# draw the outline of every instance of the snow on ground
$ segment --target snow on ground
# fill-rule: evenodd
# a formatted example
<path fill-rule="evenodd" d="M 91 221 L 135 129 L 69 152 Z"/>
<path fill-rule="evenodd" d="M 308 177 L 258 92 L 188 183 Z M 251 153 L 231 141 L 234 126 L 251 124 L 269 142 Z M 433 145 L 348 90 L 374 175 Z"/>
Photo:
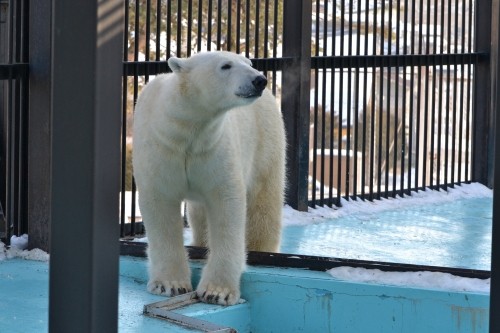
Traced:
<path fill-rule="evenodd" d="M 6 247 L 4 243 L 0 242 L 0 261 L 7 259 L 20 258 L 28 260 L 43 261 L 49 261 L 49 254 L 39 249 L 27 250 L 28 242 L 28 235 L 25 234 L 19 237 L 15 236 L 11 236 L 11 247 Z"/>
<path fill-rule="evenodd" d="M 423 271 L 421 272 L 386 272 L 376 269 L 371 269 L 347 267 L 338 267 L 327 271 L 330 275 L 336 279 L 352 282 L 369 283 L 415 288 L 432 289 L 446 290 L 447 291 L 490 293 L 490 287 L 491 279 L 480 279 L 459 277 L 448 273 Z"/>
<path fill-rule="evenodd" d="M 448 188 L 448 191 L 438 191 L 427 189 L 424 191 L 412 192 L 410 196 L 400 197 L 370 201 L 366 200 L 349 200 L 341 199 L 342 208 L 337 208 L 321 207 L 309 208 L 308 212 L 298 212 L 294 210 L 289 206 L 285 206 L 283 213 L 284 217 L 283 222 L 284 226 L 297 225 L 305 225 L 313 223 L 320 223 L 323 221 L 357 213 L 364 213 L 368 212 L 372 214 L 378 212 L 397 209 L 402 209 L 419 205 L 437 204 L 449 202 L 464 198 L 469 198 L 486 197 L 491 198 L 493 194 L 492 190 L 481 184 L 477 183 L 456 186 L 453 188 Z"/>

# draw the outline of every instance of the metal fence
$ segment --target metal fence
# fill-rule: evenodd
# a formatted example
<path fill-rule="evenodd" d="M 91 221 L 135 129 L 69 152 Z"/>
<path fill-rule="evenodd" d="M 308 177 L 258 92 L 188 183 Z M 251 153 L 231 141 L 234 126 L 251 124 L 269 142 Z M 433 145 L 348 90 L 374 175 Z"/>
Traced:
<path fill-rule="evenodd" d="M 252 59 L 254 66 L 268 76 L 270 87 L 281 104 L 288 138 L 287 159 L 288 178 L 287 203 L 301 210 L 317 205 L 341 205 L 341 199 L 372 199 L 400 195 L 427 188 L 442 189 L 464 182 L 476 181 L 492 185 L 492 138 L 489 61 L 491 21 L 475 18 L 485 16 L 489 4 L 483 0 L 408 0 L 361 1 L 239 0 L 129 0 L 125 3 L 125 22 L 122 95 L 121 237 L 142 232 L 137 202 L 137 193 L 132 176 L 131 158 L 133 107 L 142 87 L 157 74 L 168 71 L 167 60 L 172 55 L 183 57 L 203 50 L 227 50 L 241 53 Z M 45 220 L 44 225 L 33 225 L 29 232 L 43 235 L 42 244 L 48 243 L 48 204 L 43 195 L 35 201 L 27 199 L 49 191 L 48 171 L 51 167 L 37 155 L 51 154 L 46 147 L 51 138 L 38 127 L 50 126 L 50 115 L 41 109 L 49 99 L 37 82 L 42 66 L 33 65 L 29 83 L 37 93 L 27 97 L 28 83 L 28 2 L 3 2 L 0 29 L 3 56 L 0 67 L 2 138 L 0 156 L 1 182 L 0 202 L 7 219 L 8 232 L 21 233 L 27 231 L 28 220 Z M 38 35 L 43 29 L 31 29 L 31 57 L 38 59 L 42 43 Z M 27 165 L 28 154 L 35 154 L 39 167 Z M 28 103 L 32 98 L 30 114 L 28 118 Z M 48 45 L 43 52 L 51 56 Z M 39 125 L 30 127 L 28 120 Z"/>
<path fill-rule="evenodd" d="M 28 77 L 27 52 L 28 7 L 26 1 L 18 1 L 9 6 L 9 1 L 0 1 L 0 125 L 0 191 L 0 238 L 8 238 L 12 234 L 18 234 L 27 232 L 27 185 L 26 181 L 27 153 Z"/>
<path fill-rule="evenodd" d="M 476 64 L 487 61 L 486 53 L 478 51 L 476 43 L 476 2 L 471 0 L 456 0 L 312 1 L 312 7 L 296 2 L 301 14 L 290 18 L 282 0 L 196 1 L 143 1 L 127 1 L 124 58 L 122 164 L 122 185 L 121 210 L 122 236 L 140 231 L 134 227 L 140 216 L 136 208 L 137 192 L 133 182 L 130 157 L 132 140 L 133 106 L 143 85 L 156 74 L 169 70 L 166 61 L 170 56 L 187 56 L 204 50 L 227 50 L 245 54 L 270 79 L 272 91 L 281 102 L 289 140 L 288 160 L 289 184 L 287 201 L 296 208 L 319 205 L 341 205 L 341 199 L 370 199 L 408 194 L 412 191 L 428 188 L 443 189 L 465 182 L 476 181 L 487 182 L 472 175 L 473 163 L 481 164 L 480 158 L 484 153 L 474 155 L 474 148 L 485 150 L 480 144 L 473 147 L 473 130 L 481 130 L 482 123 L 474 123 L 476 72 Z M 287 80 L 286 76 L 294 69 L 297 76 Z M 298 95 L 302 98 L 290 102 L 291 97 Z M 298 33 L 294 30 L 301 21 Z"/>
<path fill-rule="evenodd" d="M 357 196 L 370 199 L 407 194 L 427 187 L 437 189 L 471 181 L 472 105 L 475 66 L 483 55 L 475 51 L 475 2 L 468 0 L 420 0 L 342 1 L 318 1 L 314 3 L 312 48 L 314 55 L 312 61 L 310 177 L 312 181 L 311 205 L 339 205 L 341 197 Z"/>

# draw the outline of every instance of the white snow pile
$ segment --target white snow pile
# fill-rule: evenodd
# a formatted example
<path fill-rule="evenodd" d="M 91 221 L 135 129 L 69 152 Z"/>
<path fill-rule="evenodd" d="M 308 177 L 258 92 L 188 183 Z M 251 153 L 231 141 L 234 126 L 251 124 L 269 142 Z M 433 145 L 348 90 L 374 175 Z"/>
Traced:
<path fill-rule="evenodd" d="M 289 206 L 285 206 L 283 213 L 283 222 L 284 226 L 297 225 L 306 225 L 314 223 L 319 223 L 325 220 L 337 218 L 348 215 L 367 212 L 372 213 L 417 206 L 421 205 L 436 204 L 452 202 L 458 199 L 471 198 L 491 198 L 493 194 L 492 190 L 482 184 L 476 183 L 468 184 L 458 185 L 453 188 L 448 188 L 448 191 L 438 191 L 427 188 L 425 191 L 412 192 L 410 196 L 406 195 L 403 197 L 398 196 L 393 198 L 370 201 L 366 200 L 347 200 L 341 198 L 342 208 L 337 208 L 323 207 L 309 208 L 308 212 L 300 212 L 296 211 Z"/>
<path fill-rule="evenodd" d="M 4 243 L 0 242 L 0 261 L 8 259 L 16 258 L 20 258 L 28 260 L 43 261 L 49 261 L 49 254 L 39 249 L 27 250 L 28 244 L 28 235 L 25 234 L 19 237 L 15 236 L 11 237 L 11 247 L 6 247 Z"/>
<path fill-rule="evenodd" d="M 371 283 L 396 286 L 430 289 L 436 289 L 449 291 L 489 293 L 490 287 L 491 279 L 481 279 L 460 277 L 448 273 L 424 271 L 418 272 L 386 272 L 376 269 L 371 269 L 347 267 L 338 267 L 327 271 L 331 275 L 335 278 L 341 280 L 345 280 L 350 282 Z"/>

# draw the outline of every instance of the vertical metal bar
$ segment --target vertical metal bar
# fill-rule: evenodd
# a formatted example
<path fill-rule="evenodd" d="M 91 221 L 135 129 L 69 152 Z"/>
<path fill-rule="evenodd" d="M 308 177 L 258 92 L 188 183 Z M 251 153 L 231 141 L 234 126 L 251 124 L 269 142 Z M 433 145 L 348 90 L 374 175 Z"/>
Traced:
<path fill-rule="evenodd" d="M 395 198 L 397 191 L 397 176 L 399 175 L 397 171 L 398 167 L 398 156 L 401 156 L 399 145 L 398 137 L 399 121 L 399 100 L 400 88 L 399 90 L 400 79 L 399 81 L 401 67 L 399 66 L 401 61 L 397 60 L 397 65 L 395 69 L 395 87 L 394 116 L 394 142 L 393 165 L 393 182 L 392 186 L 394 191 L 393 195 Z M 400 42 L 400 36 L 401 30 L 400 26 L 401 18 L 401 10 L 399 10 L 401 4 L 401 0 L 396 0 L 396 6 L 398 9 L 396 13 L 396 55 L 399 55 L 401 47 Z M 403 192 L 400 187 L 400 194 L 402 197 Z M 406 69 L 403 67 L 403 71 Z"/>
<path fill-rule="evenodd" d="M 246 0 L 246 4 L 245 21 L 246 19 L 245 26 L 245 55 L 248 59 L 250 56 L 250 25 L 251 15 L 250 0 Z"/>
<path fill-rule="evenodd" d="M 458 179 L 462 182 L 467 178 L 462 175 L 462 166 L 463 144 L 464 139 L 463 135 L 464 119 L 464 104 L 469 103 L 465 96 L 465 82 L 466 78 L 465 73 L 465 64 L 462 64 L 460 68 L 460 92 L 459 115 L 459 120 L 458 143 Z M 461 20 L 462 18 L 461 27 L 461 48 L 462 52 L 466 53 L 466 31 L 469 33 L 466 29 L 467 26 L 466 21 L 466 1 L 463 1 L 461 10 L 462 12 Z"/>
<path fill-rule="evenodd" d="M 216 44 L 217 50 L 221 50 L 222 27 L 222 0 L 218 0 L 217 5 L 217 27 Z"/>
<path fill-rule="evenodd" d="M 449 176 L 449 158 L 450 150 L 449 152 L 450 120 L 450 111 L 451 107 L 450 103 L 451 91 L 451 67 L 449 62 L 446 67 L 447 68 L 446 77 L 447 75 L 446 88 L 446 102 L 445 125 L 445 146 L 444 177 L 444 188 L 446 191 L 449 183 L 450 183 Z M 448 44 L 452 43 L 451 32 L 452 28 L 451 24 L 452 16 L 452 11 L 451 0 L 448 0 L 447 6 L 448 8 L 446 20 L 447 20 L 447 36 Z M 450 54 L 450 48 L 448 45 L 447 53 Z M 451 55 L 447 58 L 450 59 Z"/>
<path fill-rule="evenodd" d="M 500 52 L 500 5 L 498 1 L 492 2 L 479 2 L 476 10 L 476 15 L 487 12 L 490 8 L 492 17 L 491 26 L 491 60 L 492 86 L 491 103 L 492 113 L 496 115 L 494 127 L 497 129 L 494 133 L 494 171 L 493 169 L 494 176 L 492 184 L 494 189 L 493 194 L 493 212 L 492 235 L 491 279 L 489 318 L 489 333 L 500 332 L 500 317 L 497 315 L 500 310 L 500 194 L 498 190 L 500 187 L 500 134 L 498 130 L 500 126 L 500 67 L 498 63 Z M 485 6 L 485 8 L 480 7 Z"/>
<path fill-rule="evenodd" d="M 417 113 L 416 118 L 416 128 L 415 149 L 416 153 L 415 155 L 414 190 L 418 191 L 419 187 L 423 182 L 420 176 L 420 171 L 421 161 L 425 162 L 425 158 L 422 158 L 421 151 L 423 151 L 423 147 L 421 147 L 422 138 L 423 134 L 422 127 L 426 128 L 425 127 L 425 122 L 423 125 L 421 121 L 422 107 L 421 103 L 422 101 L 422 62 L 420 59 L 417 63 L 417 96 L 416 109 Z M 423 28 L 424 24 L 423 19 L 423 0 L 420 0 L 418 10 L 419 15 L 418 18 L 418 47 L 417 52 L 419 55 L 423 54 Z"/>
<path fill-rule="evenodd" d="M 366 193 L 365 192 L 367 172 L 367 157 L 368 153 L 367 140 L 368 102 L 368 67 L 366 66 L 364 67 L 363 88 L 363 115 L 362 138 L 362 155 L 361 176 L 362 174 L 361 183 L 361 195 L 364 199 Z M 368 31 L 369 25 L 369 10 L 368 10 L 370 1 L 366 0 L 365 5 L 365 22 L 364 27 L 365 31 Z M 368 55 L 368 51 L 369 39 L 366 34 L 364 41 L 364 55 Z"/>
<path fill-rule="evenodd" d="M 150 49 L 151 29 L 151 0 L 146 0 L 146 19 L 145 26 L 146 24 L 145 31 L 145 60 L 148 61 L 150 60 Z"/>
<path fill-rule="evenodd" d="M 255 58 L 259 58 L 259 39 L 260 30 L 260 0 L 254 0 L 256 1 L 255 6 L 255 25 L 254 30 L 255 28 L 254 41 L 254 56 Z M 250 15 L 250 13 L 247 14 Z"/>
<path fill-rule="evenodd" d="M 414 80 L 414 62 L 410 60 L 410 73 L 409 114 L 408 116 L 409 120 L 408 147 L 407 179 L 407 184 L 406 191 L 407 195 L 411 195 L 412 181 L 412 177 L 413 157 L 415 153 L 414 146 L 414 108 L 414 94 L 413 90 L 415 78 Z M 411 54 L 415 54 L 415 34 L 416 4 L 416 0 L 413 0 L 411 7 L 411 28 L 410 45 L 411 43 L 410 52 Z"/>
<path fill-rule="evenodd" d="M 384 156 L 382 151 L 383 133 L 383 129 L 384 89 L 384 65 L 382 61 L 379 70 L 380 75 L 379 78 L 379 90 L 378 94 L 379 98 L 378 123 L 377 154 L 378 158 L 377 163 L 377 176 L 378 180 L 377 187 L 377 198 L 380 199 L 382 191 L 382 164 Z M 384 56 L 384 44 L 385 40 L 384 36 L 385 30 L 385 1 L 381 2 L 380 14 L 381 18 L 380 23 L 380 29 L 379 54 Z"/>
<path fill-rule="evenodd" d="M 121 1 L 95 1 L 81 0 L 69 2 L 54 1 L 52 11 L 52 64 L 58 64 L 52 67 L 51 107 L 52 115 L 51 195 L 51 256 L 49 284 L 49 332 L 116 332 L 118 317 L 118 205 L 120 154 L 120 103 L 122 64 L 123 5 Z M 76 40 L 80 43 L 78 48 L 67 47 Z M 74 88 L 74 77 L 79 77 L 78 89 Z M 70 247 L 78 250 L 70 252 Z M 74 311 L 77 303 L 79 311 Z"/>
<path fill-rule="evenodd" d="M 177 57 L 181 57 L 183 56 L 182 51 L 182 6 L 183 0 L 178 0 L 177 5 L 177 16 L 176 20 L 177 24 L 176 47 L 176 51 Z"/>
<path fill-rule="evenodd" d="M 428 168 L 427 167 L 429 164 L 428 140 L 429 132 L 429 100 L 430 72 L 429 63 L 426 63 L 425 69 L 425 73 L 424 114 L 424 127 L 423 152 L 422 156 L 423 160 L 422 171 L 422 185 L 424 188 L 428 186 L 427 177 Z M 427 8 L 426 6 L 427 13 L 426 18 L 426 22 L 428 22 L 428 27 L 426 30 L 426 41 L 425 54 L 430 54 L 430 30 L 429 26 L 431 21 L 431 0 L 427 0 Z"/>
<path fill-rule="evenodd" d="M 141 38 L 145 38 L 145 45 L 148 45 L 149 35 L 147 34 L 143 37 L 139 34 L 140 28 L 140 5 L 139 1 L 136 1 L 135 8 L 134 35 L 135 39 L 134 50 L 134 60 L 136 63 L 139 61 L 139 57 Z M 130 227 L 130 231 L 129 236 L 135 236 L 136 208 L 136 191 L 135 182 L 132 176 L 131 187 L 131 196 L 130 200 L 131 212 Z M 136 103 L 138 95 L 138 68 L 137 63 L 134 67 L 133 84 L 133 102 L 134 108 Z M 179 43 L 177 43 L 177 55 L 179 55 Z"/>
<path fill-rule="evenodd" d="M 8 100 L 7 93 L 8 81 L 0 81 L 0 235 L 0 239 L 6 237 L 8 232 L 7 223 L 5 216 L 6 212 L 7 188 L 7 138 L 8 124 L 7 119 L 8 115 L 7 100 Z M 0 62 L 4 63 L 8 63 L 8 58 L 9 46 L 8 42 L 9 26 L 9 20 L 12 18 L 8 15 L 10 2 L 6 0 L 2 0 L 0 3 Z"/>
<path fill-rule="evenodd" d="M 472 117 L 473 115 L 472 152 L 472 180 L 487 185 L 491 186 L 493 179 L 493 152 L 491 147 L 493 146 L 493 125 L 494 114 L 489 103 L 491 96 L 491 63 L 497 60 L 482 60 L 474 67 L 474 84 Z M 474 41 L 475 51 L 489 53 L 492 41 L 491 36 L 491 1 L 487 0 L 476 0 L 475 17 L 481 19 L 476 19 L 474 25 L 475 37 Z"/>
<path fill-rule="evenodd" d="M 333 196 L 334 180 L 334 155 L 335 141 L 334 132 L 336 128 L 337 131 L 341 130 L 340 125 L 340 121 L 337 121 L 338 128 L 335 127 L 335 95 L 336 87 L 335 83 L 336 67 L 331 68 L 330 89 L 330 147 L 329 152 L 330 156 L 329 165 L 329 173 L 330 177 L 329 184 L 329 197 L 330 205 L 334 204 L 338 205 L 341 203 L 337 201 L 334 202 Z M 337 22 L 336 15 L 332 15 L 332 34 L 336 36 L 337 26 Z M 335 56 L 337 51 L 336 44 L 336 37 L 333 37 L 332 40 L 331 50 L 330 55 Z M 336 11 L 336 7 L 332 8 L 332 12 Z"/>
<path fill-rule="evenodd" d="M 15 229 L 15 213 L 16 209 L 15 205 L 16 199 L 14 166 L 15 158 L 15 148 L 14 150 L 16 128 L 15 127 L 15 112 L 12 110 L 15 105 L 13 92 L 14 86 L 14 79 L 9 78 L 7 85 L 7 115 L 6 119 L 7 127 L 6 154 L 7 188 L 6 204 L 7 236 L 7 241 L 9 241 L 12 234 L 17 232 Z M 11 2 L 8 7 L 10 20 L 9 19 L 8 50 L 8 63 L 13 64 L 14 44 L 14 29 L 15 17 L 14 13 L 15 3 Z"/>
<path fill-rule="evenodd" d="M 352 69 L 351 71 L 352 64 L 351 57 L 349 57 L 347 61 L 347 103 L 346 108 L 347 113 L 346 148 L 346 152 L 345 156 L 346 162 L 345 179 L 345 199 L 349 200 L 350 189 L 351 185 L 351 152 L 351 125 L 352 118 L 351 120 L 352 107 L 351 103 L 352 97 Z M 352 44 L 353 22 L 353 2 L 351 1 L 349 2 L 348 33 L 348 55 L 352 56 Z"/>
<path fill-rule="evenodd" d="M 233 50 L 232 49 L 232 4 L 234 2 L 230 1 L 228 2 L 227 21 L 227 45 L 226 49 L 229 51 Z"/>
<path fill-rule="evenodd" d="M 166 44 L 165 42 L 166 48 L 166 54 L 167 52 L 166 58 L 168 59 L 172 55 L 171 51 L 172 49 L 171 45 L 172 33 L 172 0 L 167 0 L 166 5 L 167 9 L 166 20 Z"/>
<path fill-rule="evenodd" d="M 237 0 L 236 7 L 236 53 L 240 53 L 241 51 L 240 47 L 241 47 L 240 43 L 241 33 L 241 0 Z"/>
<path fill-rule="evenodd" d="M 443 76 L 444 71 L 443 68 L 443 64 L 439 68 L 439 79 L 438 106 L 437 139 L 437 171 L 436 180 L 437 190 L 441 189 L 442 183 L 441 173 L 442 173 L 441 163 L 442 151 L 442 136 L 443 114 Z M 444 30 L 445 24 L 445 0 L 441 0 L 440 6 L 441 10 L 441 17 L 440 25 L 442 30 Z M 439 51 L 440 55 L 444 53 L 444 31 L 441 31 L 441 37 Z"/>
<path fill-rule="evenodd" d="M 360 144 L 359 139 L 360 139 L 359 124 L 359 113 L 360 107 L 359 103 L 360 99 L 360 95 L 359 93 L 361 89 L 360 86 L 360 65 L 359 60 L 356 64 L 355 75 L 355 85 L 354 98 L 355 102 L 354 109 L 355 110 L 354 117 L 355 115 L 354 124 L 355 124 L 354 131 L 354 151 L 353 156 L 354 160 L 353 167 L 354 168 L 353 175 L 353 197 L 356 201 L 359 194 L 358 187 L 358 175 L 359 177 L 358 168 L 358 156 Z M 361 24 L 362 2 L 358 0 L 357 5 L 357 14 L 356 25 L 357 29 L 356 34 L 356 56 L 360 57 L 361 53 Z"/>
<path fill-rule="evenodd" d="M 161 50 L 160 45 L 161 47 L 161 42 L 160 38 L 162 29 L 161 22 L 162 22 L 161 18 L 162 0 L 156 0 L 156 40 L 155 38 L 156 49 L 155 51 L 156 55 L 155 59 L 156 61 L 160 61 L 161 55 Z M 125 27 L 128 27 L 128 24 L 125 24 Z"/>
<path fill-rule="evenodd" d="M 468 52 L 473 52 L 472 36 L 473 23 L 473 14 L 474 2 L 473 0 L 469 0 L 468 21 Z M 471 149 L 468 147 L 472 145 L 466 144 L 466 156 L 465 167 L 466 181 L 469 181 L 472 177 L 474 167 L 469 168 L 469 164 L 473 164 L 472 157 Z M 466 123 L 466 138 L 468 143 L 472 138 L 471 127 L 471 122 L 473 102 L 472 103 L 468 102 L 467 104 L 466 119 L 468 120 Z M 467 65 L 467 77 L 469 78 L 467 84 L 467 101 L 473 100 L 472 86 L 473 82 L 472 77 L 472 65 Z M 475 75 L 473 79 L 475 80 Z"/>
<path fill-rule="evenodd" d="M 318 193 L 316 189 L 318 181 L 317 169 L 318 162 L 317 158 L 318 142 L 319 118 L 318 94 L 319 86 L 319 70 L 317 66 L 313 69 L 314 71 L 314 95 L 313 108 L 314 112 L 313 117 L 313 127 L 312 160 L 312 175 L 311 198 L 313 208 L 316 206 L 317 202 L 316 194 Z M 319 44 L 320 38 L 319 34 L 320 18 L 320 3 L 321 2 L 317 1 L 315 11 L 315 31 L 314 40 L 315 46 L 314 55 L 319 57 Z M 319 189 L 323 188 L 323 184 L 320 184 L 321 188 Z M 320 163 L 323 163 L 323 160 L 320 160 Z M 319 204 L 322 205 L 322 202 Z"/>
<path fill-rule="evenodd" d="M 326 78 L 327 68 L 326 64 L 321 70 L 322 74 L 322 83 L 321 92 L 322 96 L 321 119 L 321 150 L 320 181 L 321 185 L 320 192 L 320 205 L 324 207 L 325 201 L 325 163 L 326 157 L 325 153 L 326 143 L 326 95 Z M 327 21 L 328 8 L 325 1 L 323 8 L 323 33 L 322 37 L 323 45 L 323 56 L 324 54 L 326 57 L 328 45 L 327 40 Z M 319 36 L 320 22 L 320 6 L 317 6 L 317 36 Z M 320 41 L 318 38 L 316 41 L 316 45 L 320 45 Z M 317 85 L 317 93 L 320 89 Z"/>
<path fill-rule="evenodd" d="M 193 7 L 192 0 L 188 0 L 187 20 L 186 43 L 186 56 L 190 58 L 192 51 L 192 35 Z"/>
<path fill-rule="evenodd" d="M 311 64 L 311 44 L 310 46 L 312 5 L 310 0 L 288 0 L 284 2 L 283 15 L 284 26 L 283 33 L 283 57 L 293 57 L 293 64 L 283 71 L 282 96 L 282 107 L 288 140 L 287 155 L 288 185 L 286 195 L 286 202 L 295 209 L 303 211 L 307 210 L 308 204 L 308 196 L 309 128 L 310 72 Z"/>
<path fill-rule="evenodd" d="M 392 71 L 391 67 L 387 67 L 387 76 L 386 111 L 386 121 L 385 132 L 386 140 L 385 147 L 386 145 L 385 164 L 385 197 L 387 198 L 389 195 L 388 191 L 389 189 L 389 180 L 390 158 L 390 154 L 391 144 L 390 140 L 391 126 L 391 99 Z M 392 24 L 392 19 L 393 11 L 392 0 L 389 0 L 389 9 L 388 28 L 389 34 L 392 34 L 393 29 Z M 387 45 L 388 55 L 392 55 L 392 36 L 389 36 L 387 40 Z"/>
<path fill-rule="evenodd" d="M 263 56 L 266 60 L 269 56 L 268 52 L 269 36 L 269 28 L 268 30 L 269 24 L 269 15 L 270 5 L 269 0 L 265 0 L 264 7 L 264 51 L 263 49 L 264 54 Z"/>
<path fill-rule="evenodd" d="M 431 141 L 430 158 L 431 162 L 430 167 L 430 188 L 434 188 L 435 159 L 435 145 L 436 103 L 436 97 L 437 75 L 437 68 L 434 60 L 433 62 L 432 71 L 432 85 L 431 122 L 431 135 L 430 133 Z M 433 54 L 437 54 L 438 40 L 438 34 L 437 30 L 438 24 L 438 0 L 434 0 L 434 8 L 433 23 L 434 27 L 433 32 L 434 37 L 433 40 Z"/>
<path fill-rule="evenodd" d="M 280 5 L 277 0 L 274 1 L 273 12 L 273 25 L 274 29 L 273 30 L 272 57 L 275 59 L 277 58 L 278 48 L 278 31 L 282 28 L 278 26 L 278 17 Z M 276 88 L 277 84 L 276 71 L 277 70 L 273 69 L 273 82 L 272 91 L 275 96 L 276 94 Z"/>
<path fill-rule="evenodd" d="M 197 32 L 197 51 L 199 52 L 201 51 L 202 41 L 203 21 L 203 0 L 199 0 L 198 3 L 198 13 Z"/>
<path fill-rule="evenodd" d="M 370 129 L 370 166 L 369 170 L 370 174 L 369 179 L 369 200 L 374 200 L 374 192 L 375 172 L 374 168 L 375 160 L 375 130 L 376 106 L 375 108 L 376 100 L 376 78 L 377 68 L 374 62 L 372 67 L 371 98 L 371 106 Z M 375 29 L 373 33 L 372 48 L 372 54 L 375 55 L 377 54 L 377 30 Z M 375 4 L 373 8 L 373 27 L 377 26 L 377 4 Z"/>
<path fill-rule="evenodd" d="M 128 107 L 127 103 L 128 89 L 128 79 L 125 75 L 122 80 L 122 114 L 121 153 L 121 183 L 120 206 L 120 238 L 125 236 L 126 206 L 126 192 L 127 188 L 126 184 L 127 160 L 127 118 L 127 111 Z M 128 45 L 129 31 L 130 5 L 129 0 L 126 0 L 124 8 L 124 23 L 125 30 L 123 36 L 123 62 L 128 61 Z"/>
<path fill-rule="evenodd" d="M 401 141 L 401 147 L 400 185 L 401 193 L 405 193 L 405 182 L 404 184 L 405 176 L 405 159 L 408 153 L 409 147 L 407 147 L 406 133 L 407 99 L 407 65 L 405 64 L 403 68 L 402 105 L 402 112 L 401 116 L 402 120 Z M 403 54 L 408 54 L 408 0 L 404 0 L 404 9 L 405 7 L 403 18 Z"/>
<path fill-rule="evenodd" d="M 336 200 L 338 205 L 340 206 L 342 191 L 342 176 L 343 172 L 342 167 L 342 160 L 343 118 L 343 86 L 344 62 L 342 59 L 340 67 L 338 70 L 339 72 L 339 97 L 338 106 L 339 110 L 338 121 L 339 126 L 338 133 L 337 161 L 337 195 Z M 344 44 L 345 30 L 345 0 L 340 0 L 340 41 L 339 54 L 344 57 L 345 54 Z"/>
<path fill-rule="evenodd" d="M 452 126 L 451 133 L 452 131 L 451 154 L 451 186 L 453 187 L 456 181 L 461 179 L 456 179 L 455 174 L 456 164 L 456 160 L 455 158 L 457 149 L 456 144 L 457 132 L 456 134 L 457 111 L 457 99 L 460 97 L 458 93 L 458 65 L 454 64 L 453 67 L 453 90 L 452 121 Z M 462 9 L 460 4 L 459 4 L 458 0 L 455 0 L 454 6 L 455 10 L 454 23 L 454 33 L 455 39 L 454 48 L 454 52 L 458 54 L 463 52 L 463 50 L 458 51 L 459 39 L 459 32 L 458 28 L 460 24 L 459 21 L 459 10 Z"/>
<path fill-rule="evenodd" d="M 28 185 L 28 206 L 29 244 L 30 248 L 38 248 L 48 251 L 50 242 L 50 193 L 51 189 L 50 178 L 50 161 L 48 157 L 51 153 L 50 133 L 51 123 L 50 106 L 51 100 L 50 95 L 51 77 L 50 79 L 51 64 L 50 60 L 51 54 L 50 42 L 51 29 L 50 22 L 47 18 L 51 16 L 51 3 L 36 1 L 30 3 L 29 61 L 30 65 L 29 98 L 30 106 L 29 110 L 28 157 L 29 161 L 27 181 Z"/>

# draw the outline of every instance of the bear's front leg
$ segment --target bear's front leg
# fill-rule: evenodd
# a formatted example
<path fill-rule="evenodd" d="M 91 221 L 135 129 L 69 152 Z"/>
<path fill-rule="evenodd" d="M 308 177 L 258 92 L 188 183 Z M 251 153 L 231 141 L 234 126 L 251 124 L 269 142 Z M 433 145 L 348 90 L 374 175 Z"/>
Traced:
<path fill-rule="evenodd" d="M 244 190 L 236 195 L 226 195 L 219 193 L 210 197 L 207 207 L 209 246 L 209 257 L 197 289 L 197 295 L 203 302 L 224 305 L 234 305 L 240 300 L 240 283 L 241 275 L 245 268 L 246 259 L 245 246 L 245 225 L 246 207 Z"/>
<path fill-rule="evenodd" d="M 191 276 L 186 253 L 183 242 L 183 221 L 180 212 L 180 204 L 175 203 L 155 202 L 159 198 L 141 192 L 141 211 L 143 215 L 148 241 L 149 277 L 149 281 L 147 287 L 148 291 L 154 294 L 169 296 L 178 295 L 192 291 Z"/>

